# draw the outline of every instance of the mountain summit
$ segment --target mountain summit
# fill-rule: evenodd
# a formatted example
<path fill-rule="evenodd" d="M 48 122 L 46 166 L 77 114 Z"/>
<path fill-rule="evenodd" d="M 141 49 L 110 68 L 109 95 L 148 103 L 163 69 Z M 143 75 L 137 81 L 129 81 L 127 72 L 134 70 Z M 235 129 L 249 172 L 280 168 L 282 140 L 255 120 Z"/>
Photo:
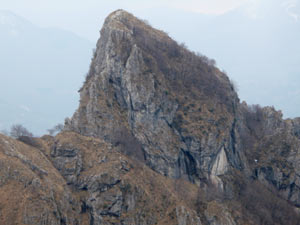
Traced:
<path fill-rule="evenodd" d="M 245 102 L 241 103 L 229 78 L 216 67 L 214 61 L 202 55 L 194 53 L 174 41 L 164 32 L 153 28 L 145 22 L 122 10 L 118 10 L 109 15 L 104 23 L 85 82 L 80 90 L 80 104 L 72 118 L 66 120 L 64 131 L 55 137 L 47 136 L 40 138 L 21 137 L 17 140 L 0 135 L 0 224 L 88 224 L 92 225 L 109 224 L 130 225 L 171 224 L 186 225 L 219 224 L 226 225 L 249 224 L 299 224 L 300 190 L 300 119 L 283 120 L 281 112 L 272 107 L 248 106 Z"/>
<path fill-rule="evenodd" d="M 70 121 L 66 125 L 67 129 L 84 135 L 102 138 L 117 145 L 122 149 L 136 155 L 146 161 L 146 164 L 156 171 L 172 178 L 188 177 L 190 181 L 199 183 L 201 179 L 206 179 L 212 172 L 213 166 L 219 155 L 231 155 L 232 162 L 224 167 L 231 166 L 235 168 L 242 168 L 239 152 L 235 152 L 233 141 L 235 133 L 235 116 L 239 100 L 227 76 L 221 72 L 214 66 L 212 61 L 202 56 L 198 56 L 175 42 L 163 31 L 157 30 L 123 10 L 118 10 L 108 16 L 101 31 L 101 37 L 98 42 L 97 46 L 86 81 L 80 91 L 81 98 L 79 108 Z M 221 168 L 215 168 L 220 176 L 223 172 Z M 131 144 L 136 147 L 133 151 Z"/>

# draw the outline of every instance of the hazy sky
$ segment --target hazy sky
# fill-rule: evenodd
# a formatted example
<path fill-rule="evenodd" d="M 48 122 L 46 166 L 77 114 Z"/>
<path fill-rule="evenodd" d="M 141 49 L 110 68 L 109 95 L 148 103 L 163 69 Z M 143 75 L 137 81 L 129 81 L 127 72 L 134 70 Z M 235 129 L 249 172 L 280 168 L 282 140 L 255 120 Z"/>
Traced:
<path fill-rule="evenodd" d="M 300 116 L 300 61 L 300 0 L 126 0 L 9 0 L 0 0 L 0 10 L 8 10 L 22 17 L 41 27 L 54 27 L 70 31 L 90 41 L 93 47 L 99 36 L 99 32 L 106 16 L 113 11 L 122 8 L 132 13 L 139 18 L 148 20 L 153 27 L 164 30 L 178 42 L 184 42 L 191 50 L 199 52 L 217 60 L 217 66 L 227 71 L 229 77 L 237 82 L 240 88 L 239 95 L 242 100 L 246 100 L 249 104 L 273 105 L 278 109 L 282 109 L 286 118 Z M 5 78 L 0 76 L 0 81 Z M 88 71 L 88 65 L 84 71 Z M 89 55 L 87 61 L 91 60 Z M 10 63 L 14 64 L 14 59 Z M 74 67 L 71 62 L 70 67 Z"/>
<path fill-rule="evenodd" d="M 177 9 L 182 11 L 212 15 L 222 14 L 239 7 L 244 7 L 246 8 L 245 12 L 249 12 L 249 15 L 255 15 L 255 11 L 258 5 L 263 3 L 266 0 L 180 0 L 104 0 L 49 0 L 0 0 L 0 9 L 9 10 L 28 19 L 34 23 L 44 27 L 47 26 L 51 26 L 58 27 L 72 31 L 90 40 L 94 41 L 99 37 L 98 32 L 102 25 L 104 18 L 111 12 L 117 9 L 122 8 L 128 10 L 136 15 L 148 18 L 155 17 L 155 13 L 152 9 Z M 292 12 L 293 5 L 297 3 L 297 0 L 282 0 L 282 3 Z M 167 13 L 165 17 L 169 17 Z M 294 12 L 294 17 L 297 16 Z"/>

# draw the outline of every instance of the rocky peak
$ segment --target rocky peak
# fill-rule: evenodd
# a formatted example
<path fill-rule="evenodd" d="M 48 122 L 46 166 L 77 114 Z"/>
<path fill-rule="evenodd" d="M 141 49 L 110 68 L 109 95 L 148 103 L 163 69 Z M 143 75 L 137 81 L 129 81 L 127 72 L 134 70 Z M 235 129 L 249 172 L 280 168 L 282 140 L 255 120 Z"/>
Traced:
<path fill-rule="evenodd" d="M 198 182 L 202 179 L 207 179 L 219 154 L 227 156 L 229 165 L 223 165 L 222 169 L 232 167 L 242 169 L 243 167 L 235 142 L 235 118 L 239 100 L 227 76 L 218 70 L 208 58 L 191 52 L 171 39 L 165 32 L 157 30 L 123 10 L 119 10 L 109 15 L 105 21 L 101 33 L 86 81 L 80 91 L 81 98 L 79 108 L 71 119 L 66 122 L 66 129 L 78 132 L 85 135 L 103 138 L 118 146 L 123 151 L 135 156 L 140 160 L 145 160 L 147 165 L 160 173 L 174 178 L 185 177 L 193 182 Z M 222 174 L 218 169 L 218 175 Z"/>
<path fill-rule="evenodd" d="M 136 26 L 143 25 L 144 22 L 138 19 L 134 16 L 126 11 L 121 9 L 120 9 L 113 12 L 106 18 L 104 23 L 102 29 L 116 30 L 123 31 L 131 32 L 132 28 Z"/>

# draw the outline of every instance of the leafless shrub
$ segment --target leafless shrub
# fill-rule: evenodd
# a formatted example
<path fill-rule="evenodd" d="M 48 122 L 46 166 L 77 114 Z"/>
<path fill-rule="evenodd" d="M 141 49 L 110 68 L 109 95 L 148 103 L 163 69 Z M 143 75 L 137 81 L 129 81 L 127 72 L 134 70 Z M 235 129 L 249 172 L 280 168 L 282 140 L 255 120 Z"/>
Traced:
<path fill-rule="evenodd" d="M 59 123 L 60 124 L 55 125 L 54 127 L 47 130 L 49 134 L 49 135 L 53 136 L 53 135 L 62 131 L 64 127 L 64 125 Z"/>
<path fill-rule="evenodd" d="M 18 138 L 22 136 L 34 137 L 33 136 L 33 134 L 26 129 L 23 125 L 19 124 L 14 124 L 16 125 L 12 125 L 11 128 L 10 132 L 10 136 L 17 139 Z"/>
<path fill-rule="evenodd" d="M 239 89 L 238 85 L 236 81 L 232 79 L 230 79 L 230 84 L 232 88 L 236 93 L 237 91 L 238 93 Z"/>
<path fill-rule="evenodd" d="M 148 20 L 144 19 L 142 19 L 142 20 L 146 25 L 151 26 L 151 25 Z"/>
<path fill-rule="evenodd" d="M 206 201 L 211 202 L 209 201 L 214 201 L 214 200 L 223 202 L 223 201 L 227 199 L 227 195 L 225 191 L 224 191 L 214 184 L 209 180 L 203 190 L 204 190 L 205 196 Z"/>
<path fill-rule="evenodd" d="M 32 146 L 36 148 L 39 148 L 40 146 L 36 140 L 32 137 L 26 136 L 21 136 L 17 139 L 20 141 L 28 145 Z"/>
<path fill-rule="evenodd" d="M 85 75 L 85 79 L 84 83 L 85 85 L 95 73 L 96 72 L 95 69 L 95 60 L 97 57 L 97 52 L 95 48 L 92 51 L 92 56 L 89 68 L 89 70 Z M 79 92 L 83 89 L 81 87 L 78 92 Z"/>
<path fill-rule="evenodd" d="M 191 205 L 189 205 L 192 209 L 193 205 L 195 198 L 194 193 L 189 190 L 189 180 L 188 182 L 186 177 L 186 179 L 182 178 L 179 178 L 174 180 L 174 189 L 177 194 L 181 199 L 182 200 Z"/>
<path fill-rule="evenodd" d="M 258 105 L 254 105 L 248 106 L 248 107 L 244 113 L 244 116 L 246 124 L 251 134 L 256 136 L 258 138 L 263 136 L 263 123 L 262 123 L 264 116 L 263 110 L 261 106 L 257 104 Z"/>
<path fill-rule="evenodd" d="M 290 203 L 280 197 L 277 189 L 276 189 L 270 185 L 266 185 L 259 182 L 260 181 L 254 180 L 256 181 L 249 182 L 243 187 L 239 198 L 245 210 L 244 214 L 245 216 L 250 213 L 257 222 L 257 224 L 272 225 L 276 224 L 295 225 L 300 225 L 300 216 L 296 212 L 294 207 Z"/>
<path fill-rule="evenodd" d="M 140 162 L 144 162 L 146 160 L 145 159 L 141 143 L 136 139 L 126 127 L 120 127 L 119 129 L 115 130 L 114 134 L 112 138 L 112 142 L 115 146 L 120 148 L 120 151 L 128 156 L 137 160 Z"/>
<path fill-rule="evenodd" d="M 203 96 L 208 96 L 224 105 L 228 108 L 229 112 L 233 110 L 232 103 L 233 99 L 230 91 L 224 83 L 223 80 L 218 78 L 215 74 L 216 70 L 215 66 L 215 60 L 207 58 L 206 56 L 189 51 L 184 43 L 183 44 L 179 44 L 167 36 L 159 36 L 159 38 L 150 34 L 148 27 L 137 26 L 133 28 L 133 34 L 139 46 L 143 51 L 143 56 L 145 60 L 147 67 L 152 69 L 156 73 L 162 73 L 165 79 L 167 79 L 172 89 L 185 94 L 188 92 L 192 94 L 191 96 L 199 96 L 199 93 L 203 93 Z M 199 92 L 196 95 L 195 91 Z"/>
<path fill-rule="evenodd" d="M 241 138 L 241 142 L 244 150 L 250 163 L 253 163 L 255 159 L 259 158 L 259 151 L 257 151 L 255 143 L 258 143 L 261 139 L 265 137 L 264 132 L 264 126 L 263 122 L 264 116 L 263 109 L 258 105 L 253 105 L 249 106 L 245 104 L 244 104 L 242 108 L 242 112 L 244 119 L 244 124 L 239 131 L 240 136 Z"/>
<path fill-rule="evenodd" d="M 207 202 L 206 198 L 206 194 L 204 190 L 200 188 L 198 188 L 197 193 L 196 199 L 194 201 L 194 206 L 197 213 L 199 214 L 204 211 L 205 207 L 206 209 Z"/>
<path fill-rule="evenodd" d="M 205 215 L 204 214 L 207 208 L 208 203 L 212 201 L 214 201 L 223 202 L 227 200 L 226 195 L 227 197 L 226 193 L 214 185 L 209 181 L 206 182 L 206 183 L 202 185 L 204 187 L 199 187 L 197 191 L 197 195 L 193 202 L 194 204 L 193 208 L 194 208 L 198 215 L 204 223 L 205 224 L 209 224 Z"/>
<path fill-rule="evenodd" d="M 97 57 L 97 53 L 96 48 L 93 48 L 92 52 L 93 56 L 93 58 L 92 59 Z"/>
<path fill-rule="evenodd" d="M 187 45 L 183 42 L 181 44 L 180 42 L 180 47 L 185 49 L 188 50 L 188 49 Z"/>
<path fill-rule="evenodd" d="M 213 59 L 211 59 L 204 55 L 198 52 L 194 54 L 199 57 L 203 62 L 210 66 L 214 66 L 212 67 L 216 66 L 216 61 Z"/>

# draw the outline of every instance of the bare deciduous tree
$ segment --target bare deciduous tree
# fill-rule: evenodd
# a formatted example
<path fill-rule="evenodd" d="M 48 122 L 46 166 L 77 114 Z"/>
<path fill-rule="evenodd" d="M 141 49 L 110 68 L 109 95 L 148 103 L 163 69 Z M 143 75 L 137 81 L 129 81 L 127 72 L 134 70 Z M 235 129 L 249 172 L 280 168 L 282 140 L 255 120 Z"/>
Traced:
<path fill-rule="evenodd" d="M 52 128 L 51 128 L 47 130 L 50 136 L 51 134 L 51 136 L 62 131 L 64 127 L 64 125 L 60 123 L 58 124 Z"/>
<path fill-rule="evenodd" d="M 112 142 L 115 146 L 120 148 L 121 152 L 132 158 L 136 159 L 140 162 L 144 162 L 145 158 L 144 157 L 144 153 L 142 149 L 142 145 L 141 144 L 136 137 L 134 137 L 131 133 L 126 127 L 122 126 L 120 127 L 114 131 L 114 135 L 112 139 Z"/>
<path fill-rule="evenodd" d="M 16 124 L 11 126 L 10 135 L 11 137 L 16 138 L 16 139 L 21 137 L 22 136 L 33 137 L 33 134 L 26 129 L 23 125 L 19 124 Z"/>

